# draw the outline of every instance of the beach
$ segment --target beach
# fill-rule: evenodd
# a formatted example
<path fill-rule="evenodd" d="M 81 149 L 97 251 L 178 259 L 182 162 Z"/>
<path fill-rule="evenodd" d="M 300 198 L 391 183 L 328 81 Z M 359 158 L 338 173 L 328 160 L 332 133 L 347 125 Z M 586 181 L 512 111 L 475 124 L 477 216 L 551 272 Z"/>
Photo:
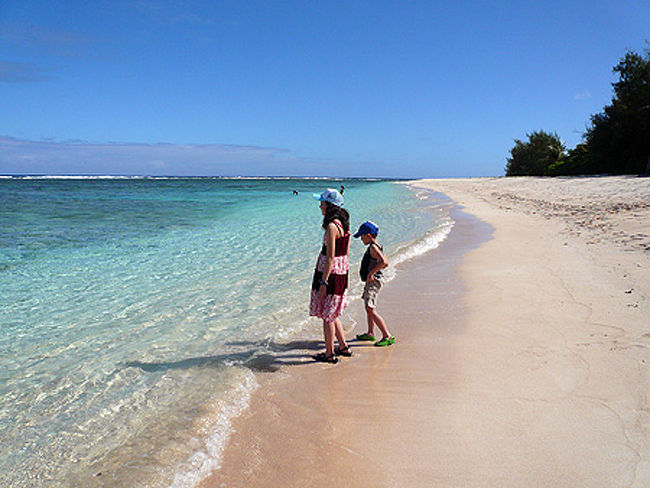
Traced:
<path fill-rule="evenodd" d="M 203 481 L 202 487 L 287 486 L 424 487 L 535 486 L 644 487 L 650 485 L 649 385 L 650 293 L 650 178 L 604 177 L 600 178 L 492 178 L 416 181 L 409 184 L 443 193 L 454 202 L 454 229 L 438 248 L 399 264 L 397 277 L 382 292 L 378 308 L 398 341 L 390 348 L 373 348 L 370 343 L 350 342 L 355 355 L 335 365 L 315 364 L 306 358 L 322 345 L 308 342 L 285 346 L 285 354 L 296 359 L 273 374 L 257 373 L 259 384 L 246 410 L 232 422 L 233 430 L 219 469 Z M 347 337 L 365 331 L 362 304 L 357 301 L 350 305 L 358 325 Z M 321 337 L 321 330 L 314 329 L 315 340 Z"/>

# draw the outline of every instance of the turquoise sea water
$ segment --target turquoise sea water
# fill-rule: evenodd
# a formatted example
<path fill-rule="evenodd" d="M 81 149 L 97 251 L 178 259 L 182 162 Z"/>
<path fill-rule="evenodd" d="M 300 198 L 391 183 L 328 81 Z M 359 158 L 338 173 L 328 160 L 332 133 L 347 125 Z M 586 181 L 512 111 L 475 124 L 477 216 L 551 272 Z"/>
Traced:
<path fill-rule="evenodd" d="M 272 371 L 283 362 L 277 358 L 293 342 L 321 337 L 319 321 L 308 318 L 309 286 L 322 235 L 320 210 L 311 193 L 345 185 L 345 207 L 350 211 L 353 230 L 369 217 L 381 226 L 381 240 L 393 265 L 438 246 L 453 226 L 445 204 L 432 195 L 395 182 L 354 180 L 174 178 L 1 178 L 0 183 L 0 435 L 0 486 L 193 486 L 218 465 L 230 431 L 230 420 L 244 409 L 257 383 L 255 371 Z M 350 297 L 358 296 L 361 290 L 356 270 L 364 248 L 359 241 L 352 241 Z"/>

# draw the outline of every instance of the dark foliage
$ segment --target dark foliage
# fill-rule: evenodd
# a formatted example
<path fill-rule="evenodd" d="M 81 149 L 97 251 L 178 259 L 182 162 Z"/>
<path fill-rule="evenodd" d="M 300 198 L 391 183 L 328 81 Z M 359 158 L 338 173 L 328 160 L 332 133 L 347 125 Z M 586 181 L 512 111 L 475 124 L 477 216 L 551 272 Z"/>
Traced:
<path fill-rule="evenodd" d="M 589 166 L 591 163 L 591 155 L 586 144 L 579 144 L 573 149 L 569 151 L 567 156 L 559 161 L 550 165 L 547 170 L 547 176 L 573 175 L 584 175 L 589 173 Z"/>
<path fill-rule="evenodd" d="M 613 84 L 614 94 L 610 105 L 605 106 L 602 112 L 591 116 L 591 123 L 583 137 L 584 142 L 567 153 L 557 134 L 550 134 L 542 131 L 528 134 L 528 142 L 516 140 L 506 167 L 506 176 L 526 175 L 537 176 L 579 175 L 596 174 L 645 174 L 650 170 L 650 50 L 646 50 L 645 56 L 629 51 L 612 70 L 619 75 L 619 80 Z"/>
<path fill-rule="evenodd" d="M 614 95 L 611 104 L 606 106 L 602 113 L 591 116 L 591 125 L 584 136 L 591 155 L 590 173 L 629 174 L 641 174 L 645 172 L 650 154 L 650 51 L 646 51 L 645 57 L 629 51 L 614 68 L 613 71 L 619 73 L 619 82 L 613 83 Z"/>
<path fill-rule="evenodd" d="M 566 149 L 563 143 L 557 134 L 553 134 L 542 131 L 537 131 L 527 135 L 528 141 L 515 140 L 515 146 L 510 150 L 511 156 L 507 161 L 506 170 L 506 176 L 542 176 L 547 175 L 547 171 L 550 166 L 557 163 L 565 154 Z"/>

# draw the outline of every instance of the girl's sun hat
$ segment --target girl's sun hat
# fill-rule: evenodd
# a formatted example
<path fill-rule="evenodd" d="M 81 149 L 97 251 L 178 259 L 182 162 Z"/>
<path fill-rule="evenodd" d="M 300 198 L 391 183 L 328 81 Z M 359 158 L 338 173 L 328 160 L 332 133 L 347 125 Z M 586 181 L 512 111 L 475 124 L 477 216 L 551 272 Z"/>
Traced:
<path fill-rule="evenodd" d="M 335 189 L 328 189 L 321 194 L 313 194 L 313 196 L 316 200 L 329 202 L 339 207 L 342 207 L 344 202 L 343 196 Z"/>

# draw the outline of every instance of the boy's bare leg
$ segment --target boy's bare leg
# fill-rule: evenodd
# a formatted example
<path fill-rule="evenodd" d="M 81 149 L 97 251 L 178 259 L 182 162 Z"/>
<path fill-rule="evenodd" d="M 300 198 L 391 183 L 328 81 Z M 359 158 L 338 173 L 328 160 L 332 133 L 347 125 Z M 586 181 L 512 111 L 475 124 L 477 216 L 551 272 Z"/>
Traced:
<path fill-rule="evenodd" d="M 384 339 L 389 338 L 390 334 L 383 318 L 377 313 L 375 309 L 370 307 L 366 307 L 367 315 L 368 322 L 372 321 L 372 323 L 378 327 L 382 333 Z"/>
<path fill-rule="evenodd" d="M 373 310 L 366 307 L 367 316 L 366 314 L 367 322 L 367 334 L 371 335 L 372 337 L 374 330 L 374 321 L 372 316 L 369 311 L 369 310 Z"/>

